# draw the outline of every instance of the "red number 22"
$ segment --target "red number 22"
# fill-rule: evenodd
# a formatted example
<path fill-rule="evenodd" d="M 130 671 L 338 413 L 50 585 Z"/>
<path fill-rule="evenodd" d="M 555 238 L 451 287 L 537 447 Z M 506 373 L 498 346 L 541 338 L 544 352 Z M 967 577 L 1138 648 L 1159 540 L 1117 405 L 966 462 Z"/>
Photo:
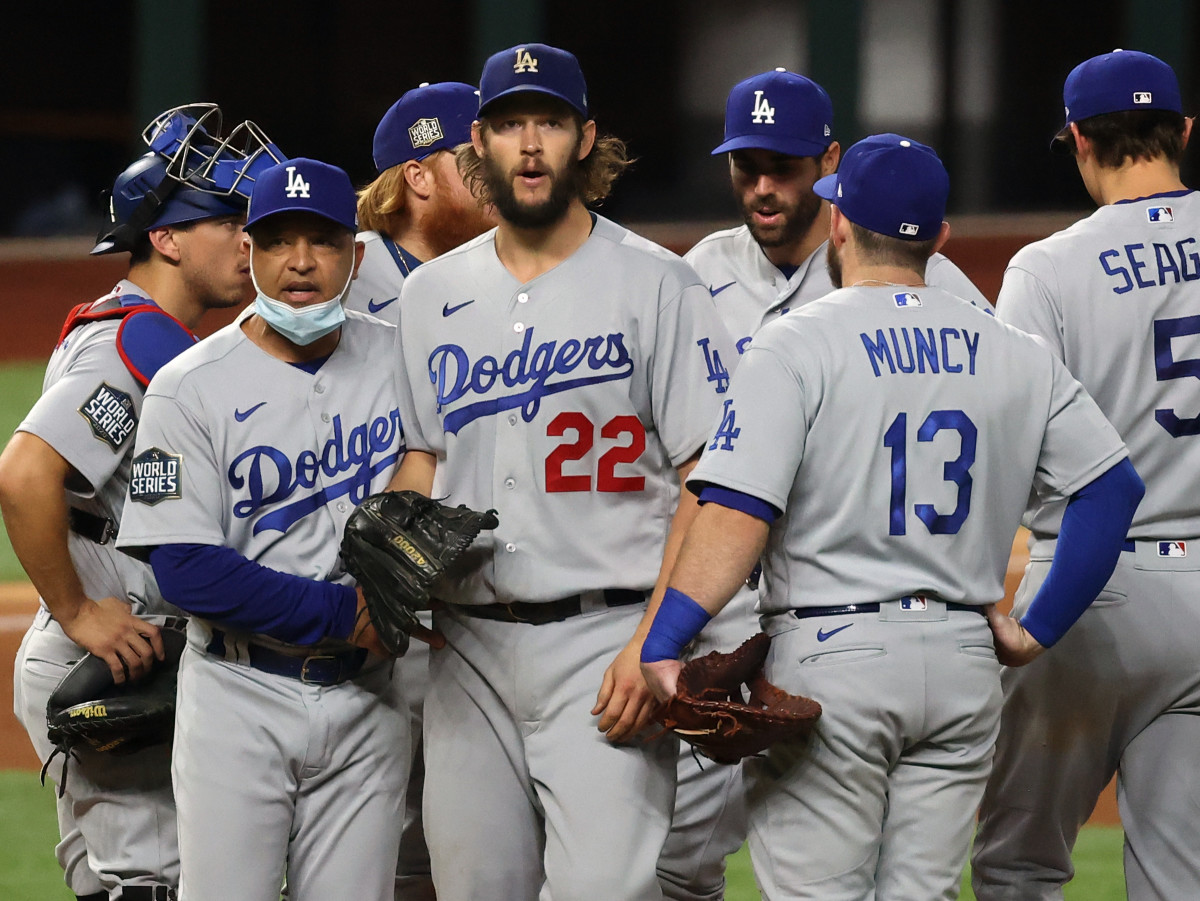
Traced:
<path fill-rule="evenodd" d="M 579 460 L 586 456 L 594 444 L 594 425 L 585 414 L 578 412 L 562 412 L 547 425 L 548 437 L 562 437 L 569 431 L 575 432 L 575 439 L 558 445 L 547 457 L 545 463 L 546 492 L 590 491 L 592 486 L 591 474 L 564 475 L 563 463 Z M 615 473 L 618 464 L 635 462 L 645 450 L 645 429 L 636 415 L 621 415 L 613 418 L 601 428 L 601 439 L 616 440 L 628 435 L 628 443 L 615 444 L 602 454 L 597 465 L 596 489 L 603 492 L 644 491 L 645 480 L 644 476 L 620 476 Z"/>

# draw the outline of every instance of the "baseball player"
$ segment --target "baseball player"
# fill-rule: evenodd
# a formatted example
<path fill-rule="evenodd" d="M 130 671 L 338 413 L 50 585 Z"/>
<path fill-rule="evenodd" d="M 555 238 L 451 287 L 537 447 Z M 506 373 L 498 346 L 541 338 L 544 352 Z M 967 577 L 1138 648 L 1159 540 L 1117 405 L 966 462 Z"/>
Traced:
<path fill-rule="evenodd" d="M 1058 899 L 1073 873 L 1070 854 L 1080 828 L 1115 772 L 1125 843 L 1125 876 L 1130 900 L 1200 898 L 1200 867 L 1193 839 L 1200 824 L 1200 791 L 1193 776 L 1200 761 L 1200 658 L 1191 639 L 1200 623 L 1200 447 L 1194 335 L 1200 332 L 1200 269 L 1194 249 L 1200 229 L 1200 198 L 1180 180 L 1180 165 L 1193 123 L 1183 116 L 1175 72 L 1158 58 L 1135 51 L 1116 51 L 1085 60 L 1065 81 L 1066 123 L 1053 145 L 1072 152 L 1085 186 L 1100 209 L 1069 228 L 1020 250 L 1006 270 L 998 302 L 998 317 L 1036 336 L 1079 379 L 1122 436 L 1147 487 L 1112 579 L 1058 649 L 1026 669 L 1004 673 L 1005 703 L 994 771 L 985 794 L 973 861 L 974 890 L 980 899 Z M 1048 579 L 1049 559 L 1068 537 L 1061 503 L 1033 503 L 1025 516 L 1031 532 L 1030 561 L 1013 606 L 1023 612 Z"/>
<path fill-rule="evenodd" d="M 477 89 L 469 85 L 452 82 L 421 86 L 405 93 L 382 117 L 374 137 L 373 156 L 380 175 L 359 193 L 358 214 L 365 254 L 345 306 L 394 323 L 398 317 L 397 302 L 404 279 L 423 261 L 433 258 L 491 228 L 491 220 L 465 186 L 454 162 L 454 148 L 471 141 L 471 127 L 479 102 Z M 422 709 L 428 683 L 429 647 L 419 641 L 396 663 L 396 678 L 401 679 L 410 708 L 413 752 L 397 876 L 396 901 L 425 901 L 434 897 L 428 852 L 423 835 L 421 812 L 424 769 L 421 742 Z M 432 627 L 431 614 L 421 613 L 423 625 Z"/>
<path fill-rule="evenodd" d="M 265 139 L 241 153 L 231 141 L 219 145 L 221 112 L 213 103 L 166 110 L 144 132 L 151 150 L 130 164 L 114 181 L 111 218 L 92 253 L 130 253 L 130 272 L 107 296 L 72 309 L 48 365 L 42 394 L 0 457 L 0 505 L 14 550 L 42 601 L 17 655 L 14 680 L 15 709 L 49 775 L 59 784 L 60 860 L 68 887 L 81 899 L 158 899 L 178 883 L 178 855 L 167 746 L 123 757 L 80 750 L 76 761 L 49 767 L 53 750 L 47 739 L 46 700 L 69 668 L 88 651 L 106 660 L 118 683 L 143 674 L 164 651 L 158 627 L 181 613 L 163 600 L 148 568 L 116 552 L 112 541 L 120 520 L 145 385 L 162 364 L 195 342 L 193 331 L 206 311 L 246 303 L 252 295 L 242 230 L 253 174 L 278 153 Z M 245 136 L 262 134 L 245 122 L 233 132 Z"/>
<path fill-rule="evenodd" d="M 778 68 L 744 80 L 733 87 L 727 100 L 724 139 L 711 153 L 728 155 L 733 193 L 746 224 L 707 236 L 684 256 L 709 287 L 719 313 L 743 354 L 759 327 L 832 291 L 825 260 L 829 227 L 829 204 L 812 190 L 816 180 L 837 170 L 841 149 L 832 136 L 833 107 L 827 92 L 810 78 Z M 679 901 L 704 901 L 723 897 L 725 858 L 742 846 L 747 833 L 740 766 L 714 766 L 681 747 L 675 815 L 659 867 L 666 896 Z M 700 635 L 691 653 L 697 656 L 716 650 L 729 652 L 759 629 L 754 611 L 756 591 L 747 584 Z M 959 268 L 941 253 L 934 253 L 926 264 L 925 281 L 987 310 L 991 306 Z"/>
<path fill-rule="evenodd" d="M 426 785 L 424 813 L 435 884 L 441 901 L 491 897 L 502 884 L 505 898 L 662 898 L 654 867 L 668 828 L 674 792 L 676 742 L 631 743 L 656 706 L 639 673 L 638 652 L 665 553 L 668 560 L 695 505 L 680 502 L 679 479 L 691 469 L 726 390 L 733 347 L 703 286 L 683 261 L 586 208 L 585 203 L 603 198 L 625 164 L 623 144 L 596 135 L 582 72 L 573 54 L 542 44 L 522 44 L 491 56 L 482 72 L 480 114 L 458 163 L 470 188 L 499 212 L 499 228 L 422 266 L 403 285 L 398 335 L 408 453 L 394 486 L 429 492 L 435 470 L 448 503 L 498 510 L 500 525 L 467 553 L 472 566 L 442 592 L 447 606 L 433 617 L 448 645 L 432 654 L 430 689 L 425 708 Z"/>
<path fill-rule="evenodd" d="M 645 674 L 661 700 L 674 694 L 681 649 L 732 596 L 765 549 L 761 622 L 773 640 L 765 676 L 783 690 L 816 698 L 825 708 L 809 747 L 780 745 L 746 763 L 750 850 L 765 899 L 954 899 L 999 721 L 1001 663 L 1021 665 L 1055 642 L 1111 573 L 1142 485 L 1117 434 L 1064 367 L 1032 339 L 922 279 L 928 258 L 944 241 L 948 176 L 932 149 L 897 135 L 878 135 L 850 147 L 837 174 L 818 179 L 814 189 L 832 205 L 829 265 L 837 291 L 761 328 L 738 367 L 716 429 L 688 483 L 704 505 L 690 528 L 642 653 Z M 1060 545 L 1054 577 L 1020 622 L 997 613 L 1012 535 L 1029 491 L 1072 498 L 1072 538 Z"/>
<path fill-rule="evenodd" d="M 372 154 L 379 176 L 359 192 L 358 211 L 361 231 L 358 237 L 367 250 L 346 306 L 395 324 L 398 317 L 397 301 L 402 281 L 416 266 L 457 246 L 491 228 L 494 222 L 464 185 L 454 161 L 454 148 L 470 141 L 470 130 L 479 102 L 477 89 L 465 83 L 450 82 L 422 85 L 405 93 L 383 116 L 375 132 Z"/>
<path fill-rule="evenodd" d="M 180 664 L 173 775 L 178 811 L 182 898 L 276 901 L 285 876 L 291 899 L 392 898 L 409 758 L 408 725 L 403 696 L 377 638 L 337 554 L 344 524 L 354 504 L 387 484 L 405 447 L 391 373 L 377 364 L 393 347 L 393 327 L 342 307 L 359 260 L 353 187 L 342 169 L 300 157 L 271 166 L 257 179 L 247 221 L 256 302 L 239 319 L 161 369 L 147 393 L 118 547 L 150 560 L 165 597 L 191 613 L 189 642 Z"/>

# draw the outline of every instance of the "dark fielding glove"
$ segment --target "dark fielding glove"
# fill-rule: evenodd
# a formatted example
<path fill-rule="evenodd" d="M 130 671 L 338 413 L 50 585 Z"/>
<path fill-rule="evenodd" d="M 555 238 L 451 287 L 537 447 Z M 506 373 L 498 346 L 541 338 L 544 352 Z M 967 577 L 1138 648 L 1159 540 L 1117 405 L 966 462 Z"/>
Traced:
<path fill-rule="evenodd" d="M 171 741 L 173 736 L 178 666 L 186 641 L 184 622 L 180 621 L 163 625 L 160 630 L 165 656 L 163 661 L 155 661 L 149 673 L 135 681 L 115 684 L 107 662 L 89 653 L 74 664 L 51 694 L 47 704 L 48 739 L 56 747 L 41 771 L 42 784 L 51 761 L 61 752 L 69 759 L 82 747 L 96 752 L 123 755 Z M 60 798 L 65 790 L 66 769 L 65 764 L 58 791 Z"/>
<path fill-rule="evenodd" d="M 452 508 L 412 491 L 387 491 L 367 497 L 352 513 L 345 526 L 341 554 L 346 570 L 355 578 L 364 595 L 366 609 L 383 645 L 398 657 L 407 650 L 410 634 L 440 648 L 445 639 L 422 626 L 415 612 L 431 608 L 431 586 L 472 543 L 481 530 L 495 528 L 499 523 L 494 509 L 481 513 L 462 505 Z"/>
<path fill-rule="evenodd" d="M 735 764 L 743 758 L 758 754 L 776 742 L 807 737 L 822 712 L 820 704 L 810 698 L 788 694 L 767 681 L 763 675 L 763 664 L 770 646 L 770 636 L 760 632 L 729 653 L 713 652 L 685 663 L 678 678 L 677 692 L 659 712 L 658 720 L 708 758 L 723 764 Z M 749 702 L 745 700 L 742 685 L 749 687 Z"/>

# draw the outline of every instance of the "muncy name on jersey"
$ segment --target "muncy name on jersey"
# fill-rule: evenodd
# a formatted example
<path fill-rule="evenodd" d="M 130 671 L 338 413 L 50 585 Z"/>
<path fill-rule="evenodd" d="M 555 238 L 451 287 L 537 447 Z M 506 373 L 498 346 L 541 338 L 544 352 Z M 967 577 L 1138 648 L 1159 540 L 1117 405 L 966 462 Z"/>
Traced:
<path fill-rule="evenodd" d="M 437 392 L 437 412 L 469 395 L 485 395 L 486 399 L 458 406 L 444 416 L 443 427 L 447 433 L 456 434 L 462 427 L 476 419 L 520 407 L 524 421 L 531 421 L 539 411 L 541 398 L 588 385 L 632 377 L 634 362 L 624 342 L 624 333 L 612 333 L 579 340 L 572 338 L 560 343 L 554 339 L 534 346 L 534 329 L 525 329 L 522 345 L 508 354 L 502 363 L 495 357 L 486 354 L 473 362 L 464 348 L 456 344 L 442 344 L 434 349 L 428 359 L 429 376 Z M 590 374 L 567 378 L 583 366 Z M 524 386 L 524 390 L 506 393 L 510 389 Z"/>
<path fill-rule="evenodd" d="M 336 498 L 347 495 L 354 504 L 361 503 L 369 493 L 372 479 L 398 461 L 405 448 L 399 409 L 393 409 L 390 413 L 354 427 L 345 434 L 340 414 L 332 419 L 333 434 L 318 451 L 306 449 L 298 453 L 294 462 L 286 452 L 272 446 L 260 445 L 247 449 L 234 459 L 228 470 L 229 483 L 236 490 L 246 489 L 247 497 L 234 503 L 233 512 L 239 518 L 250 517 L 264 507 L 288 500 L 299 490 L 314 488 L 319 473 L 328 480 L 349 472 L 341 481 L 328 483 L 318 491 L 271 511 L 257 520 L 253 528 L 254 535 L 266 530 L 286 531 L 292 524 Z"/>

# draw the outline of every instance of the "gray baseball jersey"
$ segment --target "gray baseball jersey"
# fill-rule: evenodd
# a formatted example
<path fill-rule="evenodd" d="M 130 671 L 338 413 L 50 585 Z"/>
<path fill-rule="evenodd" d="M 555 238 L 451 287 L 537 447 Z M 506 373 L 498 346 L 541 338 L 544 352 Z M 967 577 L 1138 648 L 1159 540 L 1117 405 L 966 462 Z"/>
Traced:
<path fill-rule="evenodd" d="M 409 446 L 437 455 L 451 502 L 500 511 L 500 526 L 472 548 L 476 566 L 445 599 L 463 603 L 553 600 L 579 591 L 615 587 L 651 589 L 661 568 L 662 544 L 679 495 L 674 471 L 704 444 L 715 405 L 727 389 L 733 348 L 701 283 L 679 258 L 599 216 L 589 239 L 570 259 L 523 286 L 497 260 L 492 231 L 422 267 L 406 281 L 401 302 L 399 354 L 405 380 L 401 393 Z M 587 542 L 562 540 L 589 523 Z"/>
<path fill-rule="evenodd" d="M 346 302 L 346 309 L 359 311 L 395 325 L 399 317 L 398 300 L 402 281 L 421 263 L 397 245 L 386 236 L 374 231 L 365 231 L 358 234 L 356 240 L 365 244 L 364 256 Z"/>
<path fill-rule="evenodd" d="M 1200 892 L 1200 867 L 1193 849 L 1200 801 L 1188 775 L 1198 763 L 1200 691 L 1194 636 L 1200 625 L 1200 397 L 1194 380 L 1200 372 L 1200 194 L 1179 192 L 1105 206 L 1069 228 L 1017 252 L 1007 268 L 997 304 L 997 316 L 1037 337 L 1084 385 L 1124 439 L 1146 489 L 1129 532 L 1130 541 L 1104 591 L 1051 653 L 1004 675 L 1005 711 L 993 774 L 984 797 L 973 863 L 976 897 L 989 900 L 1057 898 L 1073 873 L 1071 850 L 1103 787 L 1119 772 L 1127 890 L 1131 899 L 1196 897 Z M 1032 531 L 1031 560 L 1013 606 L 1024 611 L 1046 576 L 1062 516 L 1062 503 L 1033 504 L 1025 519 Z"/>
<path fill-rule="evenodd" d="M 408 719 L 400 687 L 392 680 L 390 663 L 373 660 L 350 680 L 327 686 L 258 668 L 264 650 L 319 662 L 350 649 L 345 640 L 329 638 L 300 649 L 262 634 L 246 635 L 193 617 L 180 670 L 174 766 L 182 864 L 181 895 L 198 899 L 265 897 L 279 886 L 286 873 L 290 898 L 335 898 L 353 884 L 360 896 L 392 899 L 409 757 Z M 164 543 L 227 546 L 261 565 L 310 579 L 350 583 L 338 556 L 345 521 L 356 504 L 387 486 L 405 449 L 392 375 L 381 365 L 394 347 L 393 327 L 351 310 L 335 350 L 314 374 L 276 358 L 254 344 L 239 326 L 248 313 L 163 368 L 149 386 L 118 546 L 134 554 Z M 330 817 L 350 795 L 357 800 L 352 824 Z"/>
<path fill-rule="evenodd" d="M 742 363 L 719 425 L 689 483 L 710 482 L 753 495 L 786 512 L 785 527 L 773 527 L 766 554 L 763 612 L 778 613 L 797 607 L 874 602 L 911 594 L 929 594 L 949 602 L 986 603 L 1002 598 L 1008 551 L 1031 485 L 1045 497 L 1066 497 L 1127 456 L 1123 443 L 1088 396 L 1063 367 L 1030 338 L 938 288 L 903 289 L 885 286 L 842 289 L 760 330 Z M 973 506 L 987 515 L 969 516 Z"/>
<path fill-rule="evenodd" d="M 120 522 L 144 392 L 116 346 L 122 319 L 104 319 L 77 325 L 55 349 L 46 369 L 42 395 L 16 430 L 39 436 L 66 460 L 78 475 L 66 491 L 67 505 L 116 524 Z M 168 752 L 157 747 L 123 759 L 83 752 L 64 777 L 58 765 L 47 772 L 55 782 L 65 782 L 58 807 L 61 842 L 58 852 L 71 890 L 81 895 L 127 882 L 178 882 L 178 860 Z M 46 706 L 50 693 L 83 652 L 51 617 L 44 601 L 17 654 L 13 705 L 43 763 L 53 752 L 46 735 Z M 129 602 L 134 613 L 158 621 L 181 612 L 164 602 L 149 567 L 118 552 L 112 542 L 100 544 L 73 531 L 68 533 L 68 551 L 86 596 L 95 600 L 115 596 Z M 89 308 L 95 314 L 113 313 L 133 298 L 145 298 L 146 292 L 124 279 L 112 291 Z"/>
<path fill-rule="evenodd" d="M 822 243 L 789 278 L 768 260 L 746 225 L 712 233 L 700 241 L 686 254 L 685 259 L 707 284 L 717 307 L 741 354 L 747 348 L 753 336 L 762 325 L 827 294 L 833 290 L 825 263 L 827 243 Z M 990 304 L 960 269 L 942 254 L 934 254 L 927 265 L 925 281 L 986 310 L 991 310 Z"/>
<path fill-rule="evenodd" d="M 498 261 L 492 231 L 422 266 L 403 286 L 399 330 L 403 408 L 409 446 L 434 454 L 447 503 L 498 509 L 500 524 L 469 551 L 475 567 L 442 594 L 454 607 L 434 615 L 448 646 L 434 655 L 425 713 L 426 768 L 425 825 L 439 897 L 484 897 L 494 893 L 499 872 L 510 896 L 661 898 L 654 866 L 670 824 L 677 746 L 671 741 L 614 748 L 596 728 L 592 708 L 606 668 L 633 635 L 645 604 L 607 606 L 615 588 L 637 600 L 655 584 L 680 491 L 675 469 L 701 449 L 729 383 L 728 362 L 737 355 L 704 287 L 682 260 L 599 216 L 588 239 L 569 259 L 523 285 Z M 496 621 L 461 612 L 479 604 L 570 601 L 583 611 L 543 625 Z"/>

